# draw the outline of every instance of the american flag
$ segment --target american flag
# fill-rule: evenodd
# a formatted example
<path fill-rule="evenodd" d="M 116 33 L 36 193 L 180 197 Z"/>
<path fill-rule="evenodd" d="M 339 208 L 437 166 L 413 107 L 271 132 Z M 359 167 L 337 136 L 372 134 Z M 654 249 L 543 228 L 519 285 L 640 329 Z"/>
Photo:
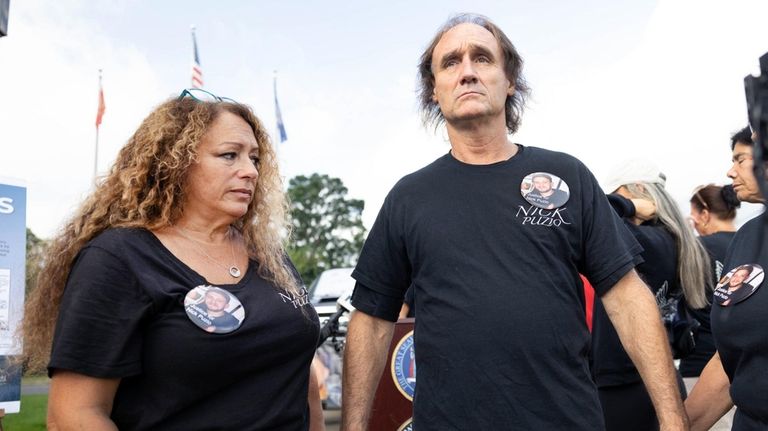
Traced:
<path fill-rule="evenodd" d="M 197 46 L 195 34 L 195 29 L 196 28 L 192 27 L 192 31 L 193 49 L 194 54 L 192 68 L 191 88 L 202 88 L 204 84 L 203 81 L 203 76 L 202 69 L 200 63 Z"/>
<path fill-rule="evenodd" d="M 105 111 L 105 105 L 103 89 L 102 85 L 102 81 L 101 70 L 99 70 L 99 94 L 98 99 L 99 97 L 97 112 L 96 121 L 95 123 L 97 130 L 102 123 L 102 119 Z"/>

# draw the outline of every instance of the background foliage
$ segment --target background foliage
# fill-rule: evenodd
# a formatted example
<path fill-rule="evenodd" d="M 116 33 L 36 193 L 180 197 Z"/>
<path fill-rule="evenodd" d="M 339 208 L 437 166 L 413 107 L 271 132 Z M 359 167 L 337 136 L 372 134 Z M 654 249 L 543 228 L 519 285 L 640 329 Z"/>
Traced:
<path fill-rule="evenodd" d="M 366 231 L 361 218 L 364 207 L 364 200 L 347 198 L 348 190 L 340 179 L 315 173 L 310 176 L 296 176 L 289 181 L 288 194 L 290 200 L 291 210 L 292 238 L 289 247 L 289 254 L 307 286 L 323 271 L 327 269 L 350 266 L 354 265 L 363 243 Z"/>

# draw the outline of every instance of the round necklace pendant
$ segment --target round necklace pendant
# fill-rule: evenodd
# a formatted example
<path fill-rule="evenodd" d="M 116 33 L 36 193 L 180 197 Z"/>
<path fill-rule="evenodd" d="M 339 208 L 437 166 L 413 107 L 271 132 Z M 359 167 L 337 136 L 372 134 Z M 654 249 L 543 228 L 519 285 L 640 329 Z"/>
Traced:
<path fill-rule="evenodd" d="M 232 277 L 236 278 L 240 277 L 241 273 L 240 269 L 235 266 L 231 266 L 229 269 L 229 273 Z"/>

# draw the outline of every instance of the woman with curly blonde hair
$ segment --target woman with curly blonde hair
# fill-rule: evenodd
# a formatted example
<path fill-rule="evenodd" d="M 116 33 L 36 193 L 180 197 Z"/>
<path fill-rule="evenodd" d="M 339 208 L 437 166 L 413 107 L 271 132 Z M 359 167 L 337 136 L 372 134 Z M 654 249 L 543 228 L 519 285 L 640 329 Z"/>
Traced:
<path fill-rule="evenodd" d="M 322 426 L 322 414 L 309 368 L 320 329 L 315 311 L 307 304 L 306 292 L 284 250 L 286 204 L 274 151 L 264 128 L 249 107 L 196 90 L 185 90 L 179 98 L 170 99 L 153 110 L 119 153 L 113 167 L 53 241 L 36 288 L 29 299 L 22 328 L 29 367 L 47 366 L 51 381 L 48 418 L 49 429 L 185 429 L 308 429 Z"/>

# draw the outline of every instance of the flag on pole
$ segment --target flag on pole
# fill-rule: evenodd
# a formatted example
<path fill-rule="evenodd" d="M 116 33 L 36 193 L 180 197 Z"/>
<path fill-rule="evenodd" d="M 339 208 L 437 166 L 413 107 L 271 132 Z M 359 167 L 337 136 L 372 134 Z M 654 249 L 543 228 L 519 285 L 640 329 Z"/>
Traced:
<path fill-rule="evenodd" d="M 99 89 L 98 104 L 96 120 L 95 124 L 97 129 L 98 129 L 102 122 L 102 120 L 105 110 L 105 105 L 103 89 L 102 85 L 102 81 L 101 68 L 99 71 Z"/>
<path fill-rule="evenodd" d="M 281 143 L 287 141 L 287 135 L 282 118 L 277 96 L 276 83 L 276 76 L 273 79 L 273 87 L 275 106 L 275 112 L 277 125 L 277 129 L 279 137 Z"/>
<path fill-rule="evenodd" d="M 190 28 L 192 32 L 193 48 L 193 62 L 192 67 L 191 88 L 202 88 L 204 84 L 203 81 L 203 75 L 198 52 L 195 33 L 195 27 Z"/>

